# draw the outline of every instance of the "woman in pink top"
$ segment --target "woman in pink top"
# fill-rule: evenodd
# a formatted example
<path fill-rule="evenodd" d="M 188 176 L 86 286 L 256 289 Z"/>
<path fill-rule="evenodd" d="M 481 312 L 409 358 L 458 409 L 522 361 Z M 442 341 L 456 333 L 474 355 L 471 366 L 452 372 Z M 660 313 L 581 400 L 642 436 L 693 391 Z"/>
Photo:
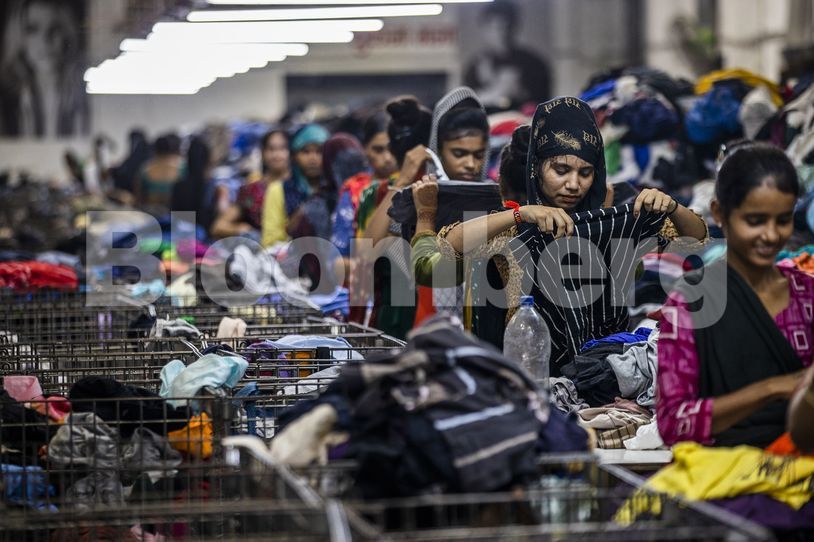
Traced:
<path fill-rule="evenodd" d="M 776 257 L 793 232 L 792 214 L 800 189 L 795 168 L 781 150 L 768 145 L 753 143 L 739 147 L 721 164 L 711 209 L 727 240 L 727 258 L 707 266 L 695 287 L 688 284 L 672 293 L 664 308 L 658 347 L 657 417 L 661 436 L 668 446 L 687 439 L 709 445 L 730 446 L 745 444 L 764 448 L 783 433 L 788 400 L 799 383 L 814 354 L 814 279 L 795 269 L 775 266 Z"/>

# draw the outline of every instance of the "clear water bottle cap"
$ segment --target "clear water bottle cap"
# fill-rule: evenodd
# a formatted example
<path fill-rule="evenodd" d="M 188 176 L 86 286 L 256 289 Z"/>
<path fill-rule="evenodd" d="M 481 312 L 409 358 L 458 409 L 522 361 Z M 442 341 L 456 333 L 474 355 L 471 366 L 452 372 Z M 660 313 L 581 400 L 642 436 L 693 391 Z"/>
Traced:
<path fill-rule="evenodd" d="M 520 301 L 520 306 L 523 307 L 530 306 L 528 307 L 533 307 L 534 305 L 534 300 L 533 296 L 521 296 Z"/>

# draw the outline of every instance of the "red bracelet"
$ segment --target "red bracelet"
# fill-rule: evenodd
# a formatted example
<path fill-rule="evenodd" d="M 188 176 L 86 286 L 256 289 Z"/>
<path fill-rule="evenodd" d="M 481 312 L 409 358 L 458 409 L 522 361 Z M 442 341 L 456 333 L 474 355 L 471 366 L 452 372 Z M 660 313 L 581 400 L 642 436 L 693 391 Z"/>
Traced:
<path fill-rule="evenodd" d="M 514 201 L 508 200 L 504 202 L 504 207 L 512 210 L 516 224 L 520 224 L 524 221 L 520 212 L 520 204 Z"/>

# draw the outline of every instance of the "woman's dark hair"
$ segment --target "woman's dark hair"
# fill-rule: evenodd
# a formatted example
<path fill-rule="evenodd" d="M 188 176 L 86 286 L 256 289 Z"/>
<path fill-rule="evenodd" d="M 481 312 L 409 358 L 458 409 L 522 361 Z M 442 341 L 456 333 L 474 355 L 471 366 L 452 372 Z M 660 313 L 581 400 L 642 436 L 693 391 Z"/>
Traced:
<path fill-rule="evenodd" d="M 501 153 L 499 171 L 501 190 L 505 199 L 509 199 L 520 202 L 526 202 L 526 175 L 527 157 L 530 139 L 530 126 L 524 125 L 515 129 L 512 135 L 511 142 L 504 147 Z"/>
<path fill-rule="evenodd" d="M 211 151 L 204 138 L 200 136 L 194 136 L 190 139 L 187 151 L 186 168 L 185 174 L 181 181 L 174 186 L 173 191 L 171 207 L 173 211 L 193 211 L 197 213 L 196 221 L 208 230 L 214 217 L 212 206 L 213 202 L 206 199 L 211 195 L 207 185 L 209 181 L 208 174 L 211 157 Z"/>
<path fill-rule="evenodd" d="M 479 137 L 488 138 L 489 130 L 489 126 L 487 117 L 484 111 L 478 107 L 459 107 L 451 110 L 442 116 L 439 122 L 438 131 L 438 136 L 439 146 L 446 142 L 472 136 Z"/>
<path fill-rule="evenodd" d="M 132 192 L 135 179 L 144 164 L 148 162 L 152 155 L 151 146 L 144 132 L 138 129 L 133 129 L 128 136 L 130 148 L 128 157 L 116 167 L 112 168 L 111 172 L 115 188 Z"/>
<path fill-rule="evenodd" d="M 154 143 L 154 154 L 157 156 L 176 155 L 181 153 L 181 139 L 177 134 L 170 133 L 158 137 Z"/>
<path fill-rule="evenodd" d="M 260 141 L 260 149 L 261 153 L 265 151 L 265 149 L 272 137 L 279 134 L 284 138 L 285 142 L 286 149 L 288 149 L 290 145 L 290 138 L 289 133 L 282 129 L 272 129 L 264 134 Z M 261 159 L 261 165 L 263 174 L 268 173 L 268 169 L 265 163 L 265 160 Z"/>
<path fill-rule="evenodd" d="M 385 108 L 390 117 L 387 131 L 390 139 L 389 147 L 399 166 L 403 164 L 407 152 L 419 145 L 428 145 L 432 126 L 432 112 L 420 104 L 417 98 L 410 96 L 401 96 L 390 101 Z"/>
<path fill-rule="evenodd" d="M 288 133 L 284 130 L 280 129 L 272 129 L 263 135 L 260 141 L 260 147 L 261 151 L 265 150 L 271 138 L 279 134 L 284 138 L 286 143 L 286 147 L 288 147 L 289 141 L 289 137 Z"/>
<path fill-rule="evenodd" d="M 364 123 L 362 133 L 362 145 L 367 146 L 379 133 L 387 132 L 390 119 L 385 111 L 380 111 L 370 116 Z"/>
<path fill-rule="evenodd" d="M 796 169 L 784 152 L 773 145 L 756 142 L 737 146 L 724 160 L 718 173 L 715 190 L 715 196 L 725 216 L 741 205 L 751 191 L 766 183 L 784 193 L 800 196 L 800 185 Z"/>

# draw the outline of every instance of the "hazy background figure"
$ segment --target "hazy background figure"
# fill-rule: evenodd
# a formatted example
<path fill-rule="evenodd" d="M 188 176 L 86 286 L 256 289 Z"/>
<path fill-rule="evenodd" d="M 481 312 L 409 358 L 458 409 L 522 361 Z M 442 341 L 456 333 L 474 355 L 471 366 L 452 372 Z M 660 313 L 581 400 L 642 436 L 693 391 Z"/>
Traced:
<path fill-rule="evenodd" d="M 0 38 L 0 73 L 4 74 L 0 82 L 0 135 L 7 136 L 47 138 L 86 135 L 89 131 L 89 108 L 83 77 L 86 66 L 83 24 L 85 12 L 85 0 L 6 0 L 0 4 L 0 20 L 5 21 Z"/>

